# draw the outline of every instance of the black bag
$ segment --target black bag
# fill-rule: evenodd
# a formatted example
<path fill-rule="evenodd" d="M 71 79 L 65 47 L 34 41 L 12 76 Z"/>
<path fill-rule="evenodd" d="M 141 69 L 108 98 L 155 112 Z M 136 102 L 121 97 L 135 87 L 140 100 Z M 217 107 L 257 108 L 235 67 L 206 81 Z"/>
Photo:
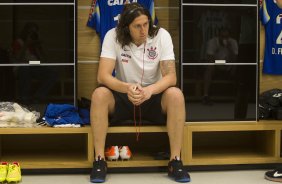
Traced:
<path fill-rule="evenodd" d="M 259 97 L 259 119 L 278 119 L 282 118 L 282 114 L 281 116 L 282 110 L 282 90 L 280 89 L 272 89 L 262 93 Z"/>

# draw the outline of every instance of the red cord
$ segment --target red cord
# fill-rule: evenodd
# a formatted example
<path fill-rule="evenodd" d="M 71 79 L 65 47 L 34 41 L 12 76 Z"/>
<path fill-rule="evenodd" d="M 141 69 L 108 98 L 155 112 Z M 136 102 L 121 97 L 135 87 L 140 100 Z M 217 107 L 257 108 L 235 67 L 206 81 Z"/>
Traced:
<path fill-rule="evenodd" d="M 145 51 L 146 43 L 145 41 L 144 46 L 143 57 L 143 61 L 142 74 L 140 83 L 141 87 L 142 85 L 144 74 L 144 59 Z"/>
<path fill-rule="evenodd" d="M 139 141 L 140 130 L 141 124 L 141 107 L 140 106 L 135 106 L 134 104 L 134 122 L 136 130 L 136 141 Z M 137 131 L 136 115 L 136 107 L 139 109 L 139 126 Z"/>
<path fill-rule="evenodd" d="M 137 128 L 136 125 L 137 127 L 136 118 L 136 107 L 134 104 L 134 122 L 136 130 L 136 140 L 139 141 L 139 137 L 141 124 L 141 106 L 137 106 L 139 110 L 139 128 L 137 132 Z M 144 44 L 143 59 L 142 73 L 141 78 L 140 85 L 142 86 L 144 74 L 144 58 L 146 45 L 146 41 Z"/>

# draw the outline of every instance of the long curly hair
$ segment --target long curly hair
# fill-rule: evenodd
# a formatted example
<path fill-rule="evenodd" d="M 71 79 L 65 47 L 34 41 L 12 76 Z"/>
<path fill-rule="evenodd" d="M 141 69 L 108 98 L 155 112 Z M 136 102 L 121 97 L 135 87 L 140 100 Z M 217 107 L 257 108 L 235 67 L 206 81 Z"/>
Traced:
<path fill-rule="evenodd" d="M 148 17 L 149 23 L 149 28 L 148 35 L 152 38 L 156 35 L 159 29 L 159 27 L 153 25 L 152 18 L 149 11 L 141 5 L 137 3 L 129 3 L 131 4 L 126 4 L 120 16 L 118 24 L 116 30 L 116 36 L 117 34 L 116 40 L 121 44 L 122 48 L 126 45 L 128 45 L 133 41 L 131 37 L 129 29 L 129 25 L 133 22 L 135 18 L 140 16 L 141 15 L 145 15 Z"/>

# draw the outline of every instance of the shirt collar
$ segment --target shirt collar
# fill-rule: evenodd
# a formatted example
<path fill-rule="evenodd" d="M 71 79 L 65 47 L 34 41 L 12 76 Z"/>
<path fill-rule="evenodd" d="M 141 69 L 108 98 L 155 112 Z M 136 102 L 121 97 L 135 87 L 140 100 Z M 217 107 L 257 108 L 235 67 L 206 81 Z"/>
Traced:
<path fill-rule="evenodd" d="M 139 45 L 141 46 L 137 46 L 133 43 L 130 43 L 130 47 L 134 49 L 144 49 L 144 44 Z M 146 41 L 146 45 L 152 43 L 153 39 L 149 37 L 147 37 Z"/>

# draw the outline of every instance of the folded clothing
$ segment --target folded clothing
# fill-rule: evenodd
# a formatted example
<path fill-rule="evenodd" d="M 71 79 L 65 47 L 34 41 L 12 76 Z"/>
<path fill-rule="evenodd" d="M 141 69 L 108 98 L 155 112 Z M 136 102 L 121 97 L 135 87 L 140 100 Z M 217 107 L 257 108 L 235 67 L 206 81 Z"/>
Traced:
<path fill-rule="evenodd" d="M 78 113 L 78 109 L 73 105 L 67 104 L 48 104 L 43 119 L 47 124 L 51 126 L 61 124 L 83 124 L 83 122 Z"/>

